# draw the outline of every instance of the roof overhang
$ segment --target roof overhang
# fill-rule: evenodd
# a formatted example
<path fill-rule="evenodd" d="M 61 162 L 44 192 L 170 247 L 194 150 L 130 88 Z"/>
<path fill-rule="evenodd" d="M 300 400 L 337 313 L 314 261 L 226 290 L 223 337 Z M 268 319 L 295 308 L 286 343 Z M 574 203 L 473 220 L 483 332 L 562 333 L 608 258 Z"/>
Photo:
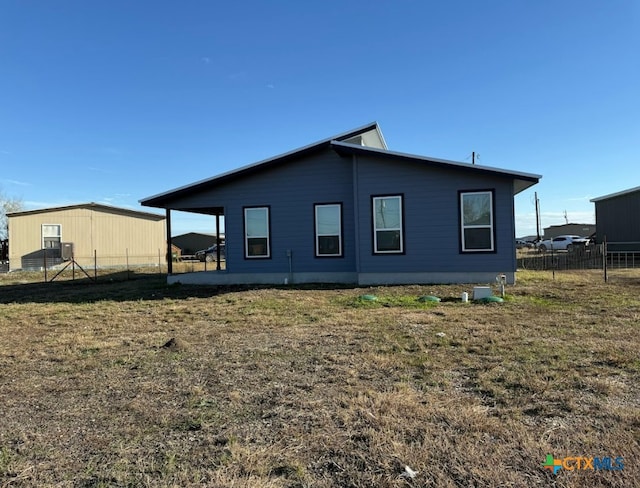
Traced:
<path fill-rule="evenodd" d="M 626 190 L 598 197 L 591 199 L 590 202 L 597 202 L 614 198 L 637 192 L 640 192 L 640 186 Z"/>

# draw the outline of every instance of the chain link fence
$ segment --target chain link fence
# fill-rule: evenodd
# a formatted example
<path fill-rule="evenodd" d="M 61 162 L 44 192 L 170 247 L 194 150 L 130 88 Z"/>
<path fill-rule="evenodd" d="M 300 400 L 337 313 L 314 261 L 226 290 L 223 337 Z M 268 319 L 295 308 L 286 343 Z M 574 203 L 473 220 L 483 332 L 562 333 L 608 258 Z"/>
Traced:
<path fill-rule="evenodd" d="M 43 249 L 21 258 L 19 264 L 10 267 L 8 261 L 0 263 L 0 272 L 17 271 L 42 273 L 42 281 L 52 281 L 57 279 L 80 278 L 88 278 L 92 280 L 97 280 L 99 276 L 119 271 L 127 272 L 127 276 L 133 276 L 133 272 L 168 274 L 168 268 L 165 252 L 159 249 L 155 254 L 130 254 L 126 248 L 122 254 L 103 255 L 94 250 L 94 255 L 74 255 L 63 257 L 59 249 Z M 172 274 L 206 271 L 225 270 L 226 262 L 223 258 L 220 263 L 205 260 L 187 259 L 174 255 L 172 261 Z"/>
<path fill-rule="evenodd" d="M 53 281 L 57 276 L 66 271 L 71 271 L 74 278 L 76 273 L 95 280 L 98 275 L 98 271 L 131 271 L 139 269 L 154 270 L 160 273 L 167 273 L 167 263 L 165 253 L 160 249 L 154 254 L 130 254 L 126 248 L 122 254 L 101 255 L 95 250 L 93 255 L 80 255 L 62 256 L 59 249 L 43 249 L 21 258 L 19 264 L 7 263 L 6 270 L 32 272 L 42 272 L 44 281 Z"/>

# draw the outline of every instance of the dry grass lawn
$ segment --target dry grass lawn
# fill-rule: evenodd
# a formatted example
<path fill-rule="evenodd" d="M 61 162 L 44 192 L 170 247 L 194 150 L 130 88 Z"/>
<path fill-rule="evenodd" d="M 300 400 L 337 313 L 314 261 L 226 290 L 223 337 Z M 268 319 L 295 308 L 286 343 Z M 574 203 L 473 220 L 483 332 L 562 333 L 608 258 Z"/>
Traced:
<path fill-rule="evenodd" d="M 640 272 L 616 271 L 606 285 L 598 272 L 549 273 L 521 272 L 503 304 L 460 303 L 459 296 L 471 286 L 412 286 L 369 288 L 211 288 L 164 285 L 164 278 L 152 275 L 125 281 L 104 276 L 95 284 L 77 280 L 42 284 L 23 274 L 0 275 L 0 486 L 121 487 L 211 486 L 216 487 L 482 487 L 487 486 L 640 487 Z M 556 476 L 541 466 L 547 453 L 559 458 L 570 456 L 624 458 L 624 470 L 561 470 Z M 440 304 L 417 301 L 423 294 L 440 296 Z M 418 472 L 414 478 L 402 477 L 406 465 Z M 378 301 L 360 300 L 363 294 L 377 295 Z"/>

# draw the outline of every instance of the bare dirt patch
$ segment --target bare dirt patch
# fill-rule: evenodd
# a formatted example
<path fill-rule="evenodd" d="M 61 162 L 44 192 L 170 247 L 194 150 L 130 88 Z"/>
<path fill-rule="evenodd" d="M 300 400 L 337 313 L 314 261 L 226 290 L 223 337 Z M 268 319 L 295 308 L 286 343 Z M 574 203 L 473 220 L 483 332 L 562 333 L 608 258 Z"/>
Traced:
<path fill-rule="evenodd" d="M 416 286 L 365 288 L 207 288 L 168 286 L 157 276 L 125 281 L 38 283 L 5 281 L 0 288 L 0 486 L 244 486 L 248 487 L 417 486 L 498 486 L 619 487 L 640 486 L 640 396 L 638 388 L 640 377 L 640 273 L 625 273 L 605 285 L 597 272 L 555 273 L 522 272 L 503 304 L 462 304 L 458 298 L 470 286 Z M 624 458 L 624 470 L 562 470 L 556 476 L 541 467 L 546 455 Z M 439 295 L 442 303 L 420 302 L 418 296 Z M 359 299 L 365 293 L 377 296 L 376 302 Z M 407 466 L 417 473 L 414 478 L 405 475 Z"/>

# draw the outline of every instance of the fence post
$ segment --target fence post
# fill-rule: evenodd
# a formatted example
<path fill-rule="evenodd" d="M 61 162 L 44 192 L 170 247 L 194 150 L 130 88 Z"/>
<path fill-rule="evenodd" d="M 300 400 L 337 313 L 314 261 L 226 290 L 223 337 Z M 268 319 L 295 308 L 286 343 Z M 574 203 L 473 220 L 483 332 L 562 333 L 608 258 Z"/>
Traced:
<path fill-rule="evenodd" d="M 46 283 L 48 279 L 47 276 L 47 249 L 45 248 L 43 249 L 44 253 L 43 251 L 44 277 L 44 279 L 45 283 Z"/>
<path fill-rule="evenodd" d="M 127 280 L 131 279 L 130 278 L 129 261 L 128 247 L 127 249 L 126 247 L 126 260 L 127 276 Z"/>
<path fill-rule="evenodd" d="M 608 280 L 607 267 L 607 239 L 605 234 L 604 238 L 602 246 L 603 246 L 603 253 L 602 251 L 603 257 L 603 264 L 604 280 L 606 284 Z"/>
<path fill-rule="evenodd" d="M 94 282 L 97 282 L 97 250 L 94 249 Z"/>

